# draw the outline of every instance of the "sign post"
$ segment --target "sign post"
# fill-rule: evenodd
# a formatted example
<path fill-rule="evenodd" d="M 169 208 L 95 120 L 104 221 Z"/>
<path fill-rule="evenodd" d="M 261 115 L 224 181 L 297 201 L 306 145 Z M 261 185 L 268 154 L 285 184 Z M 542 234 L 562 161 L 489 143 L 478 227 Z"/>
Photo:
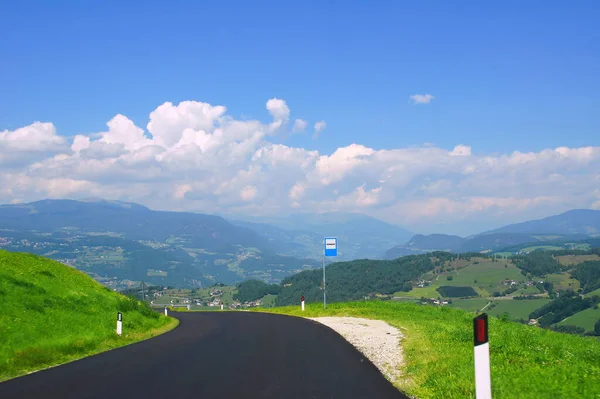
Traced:
<path fill-rule="evenodd" d="M 120 312 L 118 312 L 117 325 L 116 331 L 119 336 L 122 335 L 122 313 Z"/>
<path fill-rule="evenodd" d="M 488 315 L 484 313 L 473 319 L 474 337 L 474 351 L 476 399 L 491 399 L 491 380 L 490 365 L 489 346 L 488 323 Z"/>
<path fill-rule="evenodd" d="M 333 257 L 337 256 L 337 249 L 338 247 L 337 242 L 337 238 L 324 238 L 324 245 L 323 268 L 323 297 L 324 309 L 326 309 L 326 284 L 325 263 L 325 257 Z"/>
<path fill-rule="evenodd" d="M 303 295 L 301 298 L 301 308 L 303 312 L 305 309 L 305 298 Z"/>

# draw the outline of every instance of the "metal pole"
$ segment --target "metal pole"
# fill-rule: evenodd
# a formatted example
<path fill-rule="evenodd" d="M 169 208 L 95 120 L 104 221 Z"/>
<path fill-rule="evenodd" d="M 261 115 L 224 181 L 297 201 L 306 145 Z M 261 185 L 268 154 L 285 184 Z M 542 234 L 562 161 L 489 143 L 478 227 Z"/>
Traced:
<path fill-rule="evenodd" d="M 325 255 L 323 255 L 323 297 L 324 309 L 326 309 L 326 284 L 325 265 Z"/>

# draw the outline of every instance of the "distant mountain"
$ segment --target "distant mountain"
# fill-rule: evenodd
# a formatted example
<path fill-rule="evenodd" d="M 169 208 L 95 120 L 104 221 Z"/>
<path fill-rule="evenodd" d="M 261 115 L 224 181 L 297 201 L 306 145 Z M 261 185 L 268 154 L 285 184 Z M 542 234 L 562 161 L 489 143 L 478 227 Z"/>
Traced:
<path fill-rule="evenodd" d="M 441 234 L 423 235 L 416 235 L 407 243 L 394 246 L 385 253 L 384 259 L 394 259 L 400 256 L 437 251 L 464 252 L 489 252 L 508 247 L 513 247 L 525 244 L 542 244 L 548 242 L 557 242 L 580 241 L 600 234 L 600 211 L 590 210 L 572 210 L 559 215 L 548 217 L 543 219 L 514 224 L 464 238 L 455 236 Z"/>
<path fill-rule="evenodd" d="M 600 235 L 600 210 L 580 209 L 565 212 L 561 214 L 540 219 L 509 225 L 493 230 L 485 233 L 510 233 L 554 235 Z"/>
<path fill-rule="evenodd" d="M 416 254 L 420 254 L 437 251 L 444 251 L 457 253 L 474 252 L 481 252 L 485 253 L 499 251 L 497 250 L 528 244 L 527 246 L 542 245 L 550 245 L 557 242 L 578 242 L 590 237 L 586 235 L 567 235 L 563 236 L 553 235 L 540 235 L 509 233 L 487 233 L 460 239 L 463 241 L 452 238 L 457 236 L 445 236 L 451 238 L 445 239 L 433 240 L 426 236 L 426 239 L 420 239 L 412 240 L 406 245 L 400 245 L 393 247 L 386 252 L 384 258 L 387 259 L 394 259 L 401 256 Z M 418 242 L 421 246 L 413 245 Z M 453 243 L 458 245 L 451 246 Z M 440 245 L 436 248 L 434 245 Z"/>
<path fill-rule="evenodd" d="M 306 213 L 294 214 L 284 218 L 248 218 L 244 221 L 228 219 L 233 224 L 250 228 L 257 232 L 278 248 L 282 253 L 299 257 L 311 257 L 317 259 L 323 255 L 323 237 L 337 237 L 339 247 L 337 260 L 368 259 L 380 259 L 385 250 L 400 242 L 406 242 L 413 234 L 404 228 L 361 214 L 338 212 L 331 213 L 314 214 Z"/>
<path fill-rule="evenodd" d="M 0 247 L 13 251 L 34 252 L 72 265 L 100 278 L 115 278 L 125 280 L 142 280 L 159 284 L 186 285 L 196 286 L 212 282 L 234 283 L 250 277 L 275 282 L 295 272 L 317 266 L 317 262 L 278 255 L 266 238 L 245 227 L 233 225 L 219 216 L 192 213 L 155 211 L 138 204 L 98 199 L 88 199 L 83 201 L 65 200 L 45 200 L 24 204 L 0 205 Z"/>
<path fill-rule="evenodd" d="M 425 235 L 417 234 L 410 239 L 406 244 L 394 246 L 386 252 L 384 258 L 387 259 L 395 259 L 401 256 L 416 254 L 420 254 L 439 250 L 441 251 L 454 252 L 460 250 L 461 246 L 466 242 L 466 239 L 462 237 L 453 235 L 437 234 Z"/>

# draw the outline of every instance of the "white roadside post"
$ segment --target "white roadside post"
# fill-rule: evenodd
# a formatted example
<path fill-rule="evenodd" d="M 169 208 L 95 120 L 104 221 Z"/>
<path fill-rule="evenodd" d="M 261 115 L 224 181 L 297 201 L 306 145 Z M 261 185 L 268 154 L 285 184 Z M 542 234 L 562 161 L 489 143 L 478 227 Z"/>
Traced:
<path fill-rule="evenodd" d="M 224 310 L 224 306 L 225 305 L 221 304 L 221 310 Z"/>
<path fill-rule="evenodd" d="M 117 325 L 116 331 L 118 335 L 122 335 L 122 313 L 120 312 L 118 312 Z"/>
<path fill-rule="evenodd" d="M 491 399 L 491 380 L 490 363 L 489 346 L 488 323 L 488 315 L 484 313 L 473 319 L 474 337 L 474 351 L 476 399 Z"/>
<path fill-rule="evenodd" d="M 165 306 L 164 311 L 164 315 L 167 316 L 168 316 L 168 310 L 167 306 Z"/>
<path fill-rule="evenodd" d="M 323 267 L 323 299 L 324 309 L 326 309 L 326 285 L 325 264 L 325 257 L 333 257 L 337 256 L 338 241 L 337 238 L 325 238 L 324 241 Z"/>
<path fill-rule="evenodd" d="M 301 310 L 304 311 L 305 311 L 305 298 L 303 295 L 301 298 Z"/>
<path fill-rule="evenodd" d="M 191 310 L 191 306 L 189 303 L 187 306 L 187 310 L 190 311 Z"/>

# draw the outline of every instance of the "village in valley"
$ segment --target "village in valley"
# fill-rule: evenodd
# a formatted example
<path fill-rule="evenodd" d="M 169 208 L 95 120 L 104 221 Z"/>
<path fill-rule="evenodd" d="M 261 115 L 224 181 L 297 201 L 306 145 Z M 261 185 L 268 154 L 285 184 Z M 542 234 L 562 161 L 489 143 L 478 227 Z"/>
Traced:
<path fill-rule="evenodd" d="M 174 289 L 169 287 L 155 288 L 149 288 L 146 298 L 152 298 L 150 302 L 152 307 L 183 307 L 192 310 L 207 310 L 211 309 L 218 310 L 223 304 L 223 309 L 243 309 L 260 307 L 266 305 L 260 300 L 242 302 L 233 298 L 235 287 L 227 286 L 216 286 L 202 289 Z"/>

